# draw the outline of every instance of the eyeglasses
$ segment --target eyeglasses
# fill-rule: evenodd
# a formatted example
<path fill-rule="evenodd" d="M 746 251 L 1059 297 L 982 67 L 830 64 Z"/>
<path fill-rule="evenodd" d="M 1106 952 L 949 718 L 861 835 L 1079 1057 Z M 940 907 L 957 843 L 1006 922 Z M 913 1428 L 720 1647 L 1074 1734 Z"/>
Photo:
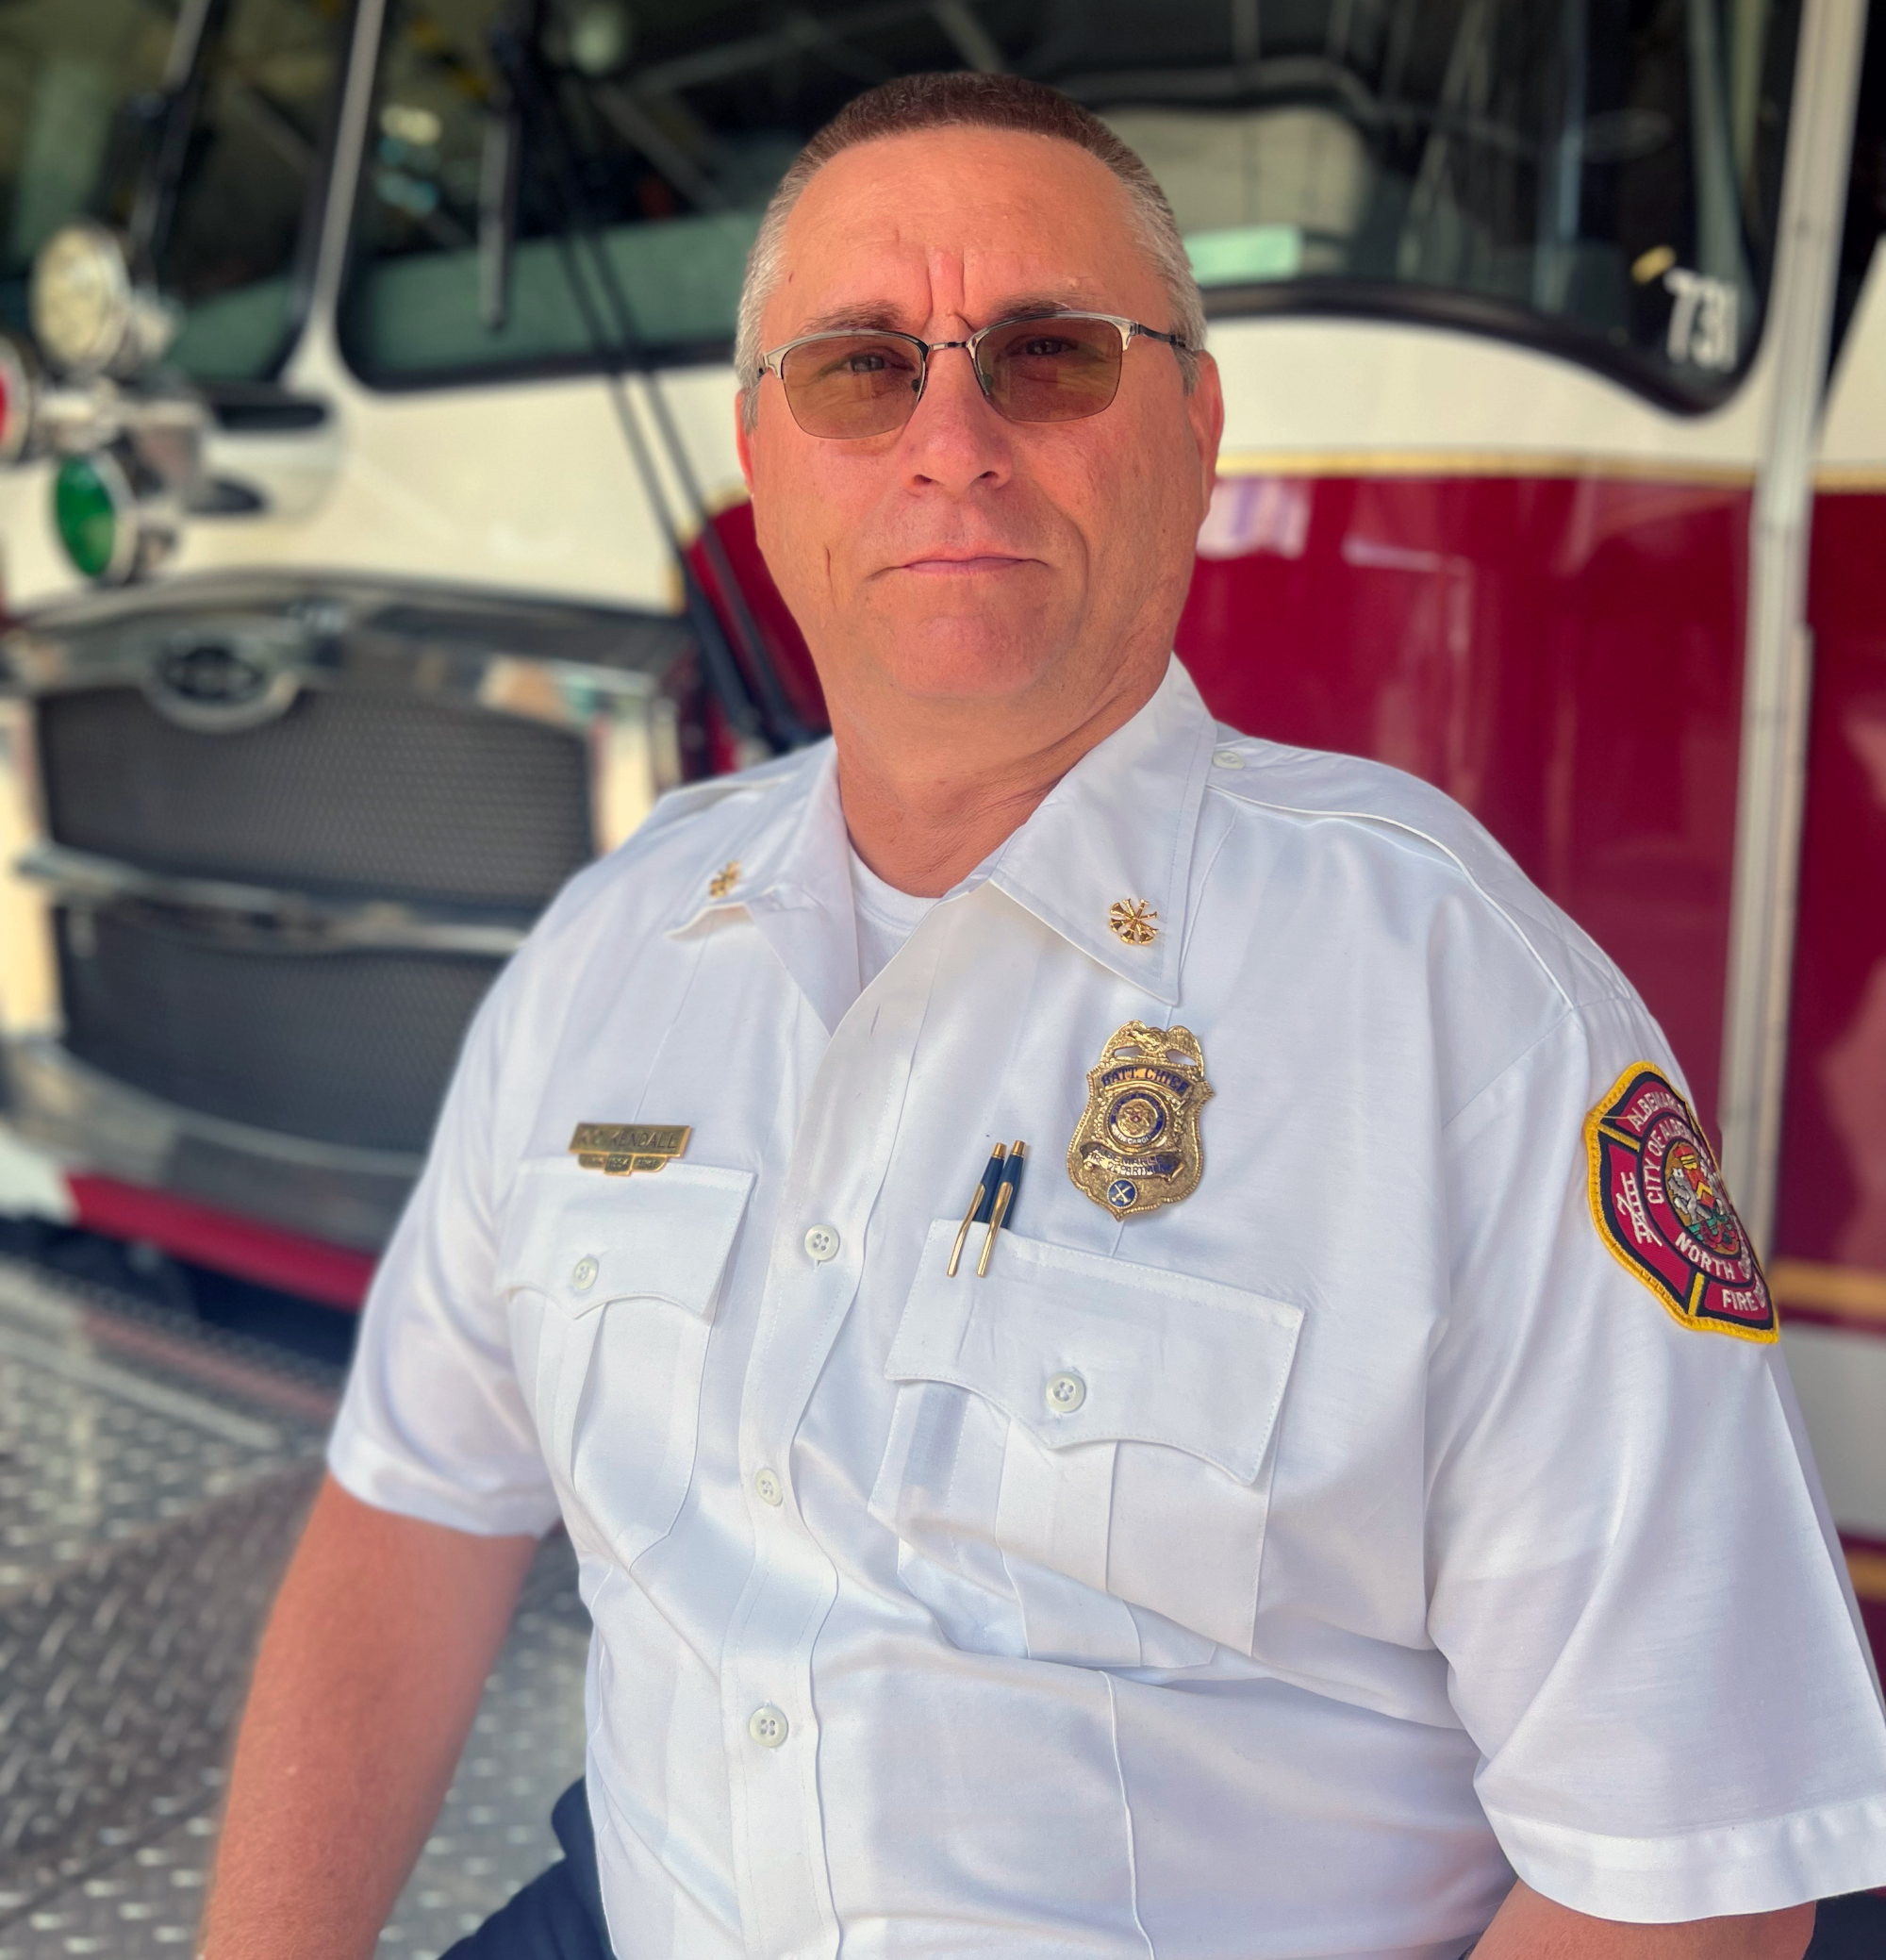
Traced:
<path fill-rule="evenodd" d="M 800 337 L 762 356 L 755 385 L 769 370 L 780 379 L 793 420 L 804 433 L 826 440 L 857 440 L 891 433 L 907 424 L 924 391 L 931 355 L 959 347 L 968 353 L 984 396 L 1003 418 L 1016 423 L 1068 422 L 1100 414 L 1116 399 L 1128 343 L 1137 336 L 1189 352 L 1183 340 L 1116 315 L 1072 312 L 995 322 L 961 341 L 932 342 L 889 330 L 838 329 Z"/>

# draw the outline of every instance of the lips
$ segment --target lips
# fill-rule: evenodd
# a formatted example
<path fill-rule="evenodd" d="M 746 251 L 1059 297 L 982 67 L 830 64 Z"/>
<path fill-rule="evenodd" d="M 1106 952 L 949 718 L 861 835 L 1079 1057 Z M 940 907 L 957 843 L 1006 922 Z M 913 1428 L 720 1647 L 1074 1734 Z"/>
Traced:
<path fill-rule="evenodd" d="M 1026 557 L 1005 553 L 1000 554 L 933 556 L 914 559 L 893 569 L 927 575 L 971 575 L 1000 573 L 1031 562 Z"/>

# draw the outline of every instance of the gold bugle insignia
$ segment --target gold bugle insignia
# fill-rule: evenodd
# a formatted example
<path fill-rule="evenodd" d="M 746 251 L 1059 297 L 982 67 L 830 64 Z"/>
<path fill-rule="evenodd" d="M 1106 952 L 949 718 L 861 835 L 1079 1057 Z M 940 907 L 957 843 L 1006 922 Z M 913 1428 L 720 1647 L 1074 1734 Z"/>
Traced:
<path fill-rule="evenodd" d="M 1069 1145 L 1067 1169 L 1076 1188 L 1117 1217 L 1129 1218 L 1185 1199 L 1197 1188 L 1204 1169 L 1199 1121 L 1201 1107 L 1212 1096 L 1199 1040 L 1183 1025 L 1159 1031 L 1134 1020 L 1122 1026 L 1105 1042 L 1100 1061 L 1087 1072 L 1088 1100 Z"/>
<path fill-rule="evenodd" d="M 691 1137 L 691 1126 L 578 1123 L 568 1148 L 585 1170 L 599 1170 L 609 1175 L 627 1175 L 637 1171 L 653 1172 L 683 1154 Z"/>

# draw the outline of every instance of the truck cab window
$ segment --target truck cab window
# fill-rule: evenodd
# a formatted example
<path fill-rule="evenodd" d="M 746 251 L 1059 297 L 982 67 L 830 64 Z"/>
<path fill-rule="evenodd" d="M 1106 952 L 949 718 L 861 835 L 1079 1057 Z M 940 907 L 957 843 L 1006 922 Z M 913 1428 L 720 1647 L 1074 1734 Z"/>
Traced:
<path fill-rule="evenodd" d="M 1308 309 L 1414 317 L 1548 343 L 1684 408 L 1722 400 L 1752 358 L 1763 309 L 1798 12 L 1796 0 L 928 0 L 795 11 L 646 0 L 543 0 L 526 28 L 644 353 L 659 359 L 724 357 L 745 254 L 767 194 L 796 148 L 857 90 L 899 72 L 1001 66 L 1051 82 L 1098 110 L 1140 153 L 1168 191 L 1216 313 Z M 392 0 L 385 34 L 342 338 L 362 374 L 384 385 L 594 357 L 571 275 L 569 200 L 531 145 L 513 167 L 493 130 L 505 96 L 489 57 L 490 0 Z M 505 200 L 511 253 L 493 293 L 492 198 Z"/>

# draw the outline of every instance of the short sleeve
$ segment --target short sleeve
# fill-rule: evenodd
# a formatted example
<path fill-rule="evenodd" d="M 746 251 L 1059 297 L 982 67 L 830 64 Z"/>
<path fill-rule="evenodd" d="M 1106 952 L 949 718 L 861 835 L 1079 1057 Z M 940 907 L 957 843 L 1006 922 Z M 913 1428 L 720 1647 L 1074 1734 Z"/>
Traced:
<path fill-rule="evenodd" d="M 364 1311 L 354 1364 L 328 1452 L 329 1469 L 347 1491 L 369 1504 L 479 1535 L 542 1534 L 555 1521 L 559 1509 L 514 1367 L 495 1272 L 496 1251 L 492 1182 L 503 1035 L 515 965 L 498 981 L 471 1025 L 422 1174 L 379 1266 Z"/>
<path fill-rule="evenodd" d="M 1766 1910 L 1886 1883 L 1886 1725 L 1834 1534 L 1818 1488 L 1779 1347 L 1679 1313 L 1603 1234 L 1586 1121 L 1641 1063 L 1659 1069 L 1680 1090 L 1658 1030 L 1627 998 L 1573 1013 L 1455 1119 L 1445 1138 L 1453 1251 L 1449 1319 L 1431 1359 L 1428 1464 L 1430 1632 L 1448 1662 L 1452 1703 L 1481 1753 L 1478 1794 L 1513 1868 L 1537 1891 L 1578 1911 L 1628 1921 L 1668 1922 Z"/>

